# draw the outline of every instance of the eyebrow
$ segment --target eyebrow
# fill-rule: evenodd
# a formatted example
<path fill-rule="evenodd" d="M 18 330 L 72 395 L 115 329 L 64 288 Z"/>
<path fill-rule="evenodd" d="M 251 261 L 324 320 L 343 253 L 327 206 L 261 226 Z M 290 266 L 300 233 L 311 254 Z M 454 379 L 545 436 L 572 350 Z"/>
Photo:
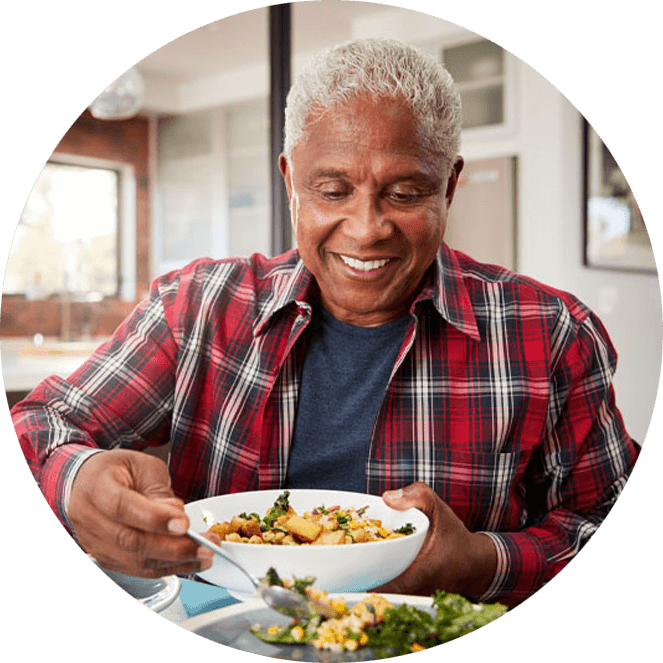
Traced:
<path fill-rule="evenodd" d="M 326 169 L 325 167 L 320 169 L 316 170 L 311 173 L 311 179 L 328 178 L 334 179 L 335 178 L 344 178 L 349 177 L 349 173 L 347 171 L 335 168 Z"/>
<path fill-rule="evenodd" d="M 351 178 L 349 172 L 345 170 L 337 168 L 321 168 L 310 173 L 310 180 L 315 180 L 325 178 L 334 179 Z M 417 170 L 402 174 L 393 180 L 391 184 L 399 182 L 408 181 L 435 183 L 438 178 L 434 175 L 432 176 L 422 171 Z"/>

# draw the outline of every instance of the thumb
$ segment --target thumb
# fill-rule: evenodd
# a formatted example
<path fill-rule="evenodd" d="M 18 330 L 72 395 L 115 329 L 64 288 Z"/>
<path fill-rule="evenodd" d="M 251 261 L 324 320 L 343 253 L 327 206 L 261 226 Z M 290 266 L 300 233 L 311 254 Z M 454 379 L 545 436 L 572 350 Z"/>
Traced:
<path fill-rule="evenodd" d="M 422 482 L 416 482 L 395 490 L 385 491 L 382 496 L 383 500 L 389 507 L 399 510 L 404 510 L 410 508 L 416 508 L 430 516 L 434 507 L 435 499 L 435 494 L 431 488 L 426 484 Z"/>

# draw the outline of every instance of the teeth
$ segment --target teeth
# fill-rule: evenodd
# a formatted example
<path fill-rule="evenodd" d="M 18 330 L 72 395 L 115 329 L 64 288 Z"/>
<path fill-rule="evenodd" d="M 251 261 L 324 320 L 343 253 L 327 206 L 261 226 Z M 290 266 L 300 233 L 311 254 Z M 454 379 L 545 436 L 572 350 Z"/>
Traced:
<path fill-rule="evenodd" d="M 339 254 L 344 263 L 353 268 L 360 271 L 369 271 L 380 268 L 388 263 L 389 259 L 367 261 L 363 261 Z"/>

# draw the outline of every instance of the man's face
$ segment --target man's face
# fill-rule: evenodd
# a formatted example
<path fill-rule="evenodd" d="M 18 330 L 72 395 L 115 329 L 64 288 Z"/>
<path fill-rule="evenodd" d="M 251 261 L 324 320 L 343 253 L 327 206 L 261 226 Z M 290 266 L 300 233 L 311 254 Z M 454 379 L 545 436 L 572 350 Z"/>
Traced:
<path fill-rule="evenodd" d="M 290 164 L 282 155 L 280 164 L 289 196 L 294 231 L 302 260 L 319 284 L 323 306 L 338 319 L 355 325 L 370 326 L 384 324 L 401 316 L 407 311 L 425 272 L 433 261 L 443 238 L 448 214 L 462 160 L 452 166 L 439 155 L 432 155 L 421 147 L 412 113 L 399 101 L 383 101 L 377 104 L 366 98 L 360 98 L 331 111 L 315 124 L 308 138 L 294 148 Z"/>

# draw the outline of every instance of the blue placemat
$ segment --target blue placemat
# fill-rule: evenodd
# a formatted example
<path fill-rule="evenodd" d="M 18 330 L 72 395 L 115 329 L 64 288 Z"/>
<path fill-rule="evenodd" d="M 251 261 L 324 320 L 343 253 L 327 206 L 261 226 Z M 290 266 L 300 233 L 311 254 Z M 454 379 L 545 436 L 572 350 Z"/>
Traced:
<path fill-rule="evenodd" d="M 179 597 L 188 617 L 192 617 L 197 615 L 240 602 L 229 594 L 226 589 L 212 585 L 185 579 L 181 579 L 181 589 Z"/>

